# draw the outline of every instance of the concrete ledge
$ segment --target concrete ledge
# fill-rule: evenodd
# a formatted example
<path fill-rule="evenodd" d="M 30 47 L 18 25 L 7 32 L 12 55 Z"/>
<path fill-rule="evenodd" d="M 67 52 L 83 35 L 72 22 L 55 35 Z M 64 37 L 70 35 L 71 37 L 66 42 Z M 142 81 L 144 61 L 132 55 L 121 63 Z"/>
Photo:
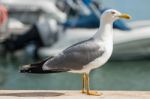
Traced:
<path fill-rule="evenodd" d="M 150 91 L 102 91 L 103 95 L 101 96 L 91 96 L 85 95 L 80 93 L 80 91 L 68 91 L 70 90 L 66 91 L 64 90 L 60 91 L 50 90 L 51 91 L 47 90 L 0 90 L 0 99 L 150 99 Z"/>

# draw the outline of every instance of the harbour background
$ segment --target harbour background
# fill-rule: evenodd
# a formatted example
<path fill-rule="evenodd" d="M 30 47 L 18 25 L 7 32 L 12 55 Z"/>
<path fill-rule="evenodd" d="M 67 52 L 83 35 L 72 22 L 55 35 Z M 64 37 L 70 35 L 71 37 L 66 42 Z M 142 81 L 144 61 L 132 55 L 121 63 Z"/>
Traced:
<path fill-rule="evenodd" d="M 149 59 L 145 59 L 147 60 L 143 60 L 123 61 L 110 61 L 101 68 L 96 70 L 92 71 L 91 75 L 91 87 L 92 89 L 111 90 L 150 90 L 150 77 L 149 79 L 150 71 L 150 63 Z M 19 73 L 19 68 L 21 65 L 29 63 L 29 61 L 18 62 L 18 61 L 12 59 L 11 61 L 5 61 L 2 57 L 0 60 L 0 89 L 38 89 L 45 90 L 43 89 L 52 90 L 70 90 L 76 90 L 81 89 L 81 75 L 77 74 L 66 73 L 56 74 L 45 74 L 41 75 L 33 74 L 23 74 Z M 132 20 L 133 21 L 150 19 L 150 12 L 147 10 L 150 10 L 150 5 L 149 7 L 150 1 L 148 0 L 124 0 L 126 1 L 120 0 L 102 0 L 102 6 L 104 7 L 113 8 L 119 10 L 119 11 L 128 13 L 133 17 Z"/>

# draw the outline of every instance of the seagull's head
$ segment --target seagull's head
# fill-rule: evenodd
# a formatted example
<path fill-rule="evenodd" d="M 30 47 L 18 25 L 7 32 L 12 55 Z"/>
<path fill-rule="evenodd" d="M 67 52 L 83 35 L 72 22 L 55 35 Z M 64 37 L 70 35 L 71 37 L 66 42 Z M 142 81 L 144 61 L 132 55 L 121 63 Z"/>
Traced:
<path fill-rule="evenodd" d="M 118 19 L 131 19 L 131 16 L 127 15 L 129 14 L 122 13 L 118 11 L 113 9 L 108 9 L 110 10 L 106 10 L 103 14 L 102 13 L 101 20 L 104 20 L 106 22 L 113 22 Z"/>

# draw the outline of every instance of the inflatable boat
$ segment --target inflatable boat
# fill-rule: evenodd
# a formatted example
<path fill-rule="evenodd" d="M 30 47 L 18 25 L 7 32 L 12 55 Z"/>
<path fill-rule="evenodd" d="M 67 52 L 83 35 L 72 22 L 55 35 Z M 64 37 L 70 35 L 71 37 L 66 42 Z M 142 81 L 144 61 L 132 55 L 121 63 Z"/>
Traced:
<path fill-rule="evenodd" d="M 128 24 L 132 29 L 128 31 L 125 31 L 114 29 L 114 49 L 113 54 L 111 58 L 113 60 L 129 60 L 134 59 L 149 58 L 150 56 L 150 20 L 145 20 L 141 21 L 129 22 Z M 80 41 L 82 41 L 91 37 L 97 30 L 98 29 L 84 29 L 77 28 L 73 29 L 70 29 L 66 30 L 65 35 L 60 35 L 60 40 L 57 42 L 51 47 L 45 47 L 40 49 L 38 53 L 41 57 L 53 56 L 57 54 L 63 50 L 71 45 Z"/>

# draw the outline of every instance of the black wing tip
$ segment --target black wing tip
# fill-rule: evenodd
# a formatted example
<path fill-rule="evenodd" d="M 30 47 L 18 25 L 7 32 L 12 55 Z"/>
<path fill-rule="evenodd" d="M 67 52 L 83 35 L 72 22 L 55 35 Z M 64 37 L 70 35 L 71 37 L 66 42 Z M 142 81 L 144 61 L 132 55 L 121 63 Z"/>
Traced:
<path fill-rule="evenodd" d="M 43 70 L 42 67 L 35 66 L 29 65 L 25 65 L 21 67 L 19 71 L 21 73 L 28 73 L 41 74 L 54 73 L 66 72 L 70 70 L 62 70 L 64 69 L 60 70 Z"/>
<path fill-rule="evenodd" d="M 20 73 L 45 73 L 45 71 L 43 71 L 42 67 L 41 67 L 37 65 L 38 66 L 34 65 L 30 64 L 31 65 L 26 65 L 22 66 L 19 70 Z"/>
<path fill-rule="evenodd" d="M 29 72 L 29 71 L 31 67 L 31 65 L 25 65 L 23 66 L 19 69 L 20 74 L 21 73 L 25 73 Z"/>

